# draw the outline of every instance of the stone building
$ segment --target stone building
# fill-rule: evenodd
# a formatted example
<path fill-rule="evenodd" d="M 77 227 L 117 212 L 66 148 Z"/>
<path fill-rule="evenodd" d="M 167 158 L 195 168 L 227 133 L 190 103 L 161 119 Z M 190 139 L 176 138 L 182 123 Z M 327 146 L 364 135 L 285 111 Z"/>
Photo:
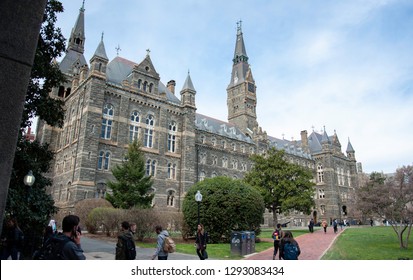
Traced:
<path fill-rule="evenodd" d="M 69 38 L 67 51 L 59 66 L 68 81 L 50 93 L 55 97 L 62 99 L 66 110 L 63 129 L 51 127 L 40 120 L 36 138 L 41 142 L 47 142 L 56 154 L 51 173 L 53 184 L 50 191 L 58 207 L 69 210 L 77 201 L 87 198 L 103 197 L 107 191 L 106 182 L 114 179 L 110 171 L 113 166 L 121 163 L 129 143 L 135 139 L 141 142 L 145 153 L 147 174 L 153 176 L 154 207 L 163 211 L 180 211 L 183 197 L 190 186 L 205 178 L 219 176 L 241 178 L 251 169 L 250 154 L 262 154 L 271 147 L 285 150 L 287 160 L 308 168 L 314 172 L 316 206 L 312 215 L 317 220 L 322 219 L 340 218 L 347 213 L 346 204 L 352 197 L 354 188 L 357 184 L 357 169 L 354 149 L 349 141 L 345 155 L 341 150 L 341 145 L 337 135 L 328 136 L 325 130 L 321 133 L 302 131 L 300 141 L 290 141 L 269 136 L 258 124 L 256 112 L 257 97 L 256 86 L 248 60 L 240 23 L 237 30 L 232 72 L 227 90 L 228 122 L 196 113 L 196 91 L 189 73 L 180 92 L 175 89 L 176 83 L 172 80 L 164 84 L 151 60 L 149 51 L 142 61 L 137 63 L 118 56 L 110 60 L 106 54 L 103 37 L 89 63 L 84 56 L 85 40 L 84 24 L 85 10 L 82 6 Z M 298 226 L 306 224 L 310 216 L 292 212 L 288 217 L 281 218 Z M 266 213 L 264 224 L 271 224 L 271 217 Z"/>

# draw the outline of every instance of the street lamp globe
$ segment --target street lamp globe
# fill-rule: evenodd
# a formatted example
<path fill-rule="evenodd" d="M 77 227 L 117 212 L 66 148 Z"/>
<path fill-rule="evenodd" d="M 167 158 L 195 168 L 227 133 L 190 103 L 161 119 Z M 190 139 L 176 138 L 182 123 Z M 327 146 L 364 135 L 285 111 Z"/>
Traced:
<path fill-rule="evenodd" d="M 25 185 L 30 187 L 34 184 L 35 180 L 35 178 L 32 172 L 32 170 L 30 170 L 26 176 L 24 178 L 24 183 Z"/>
<path fill-rule="evenodd" d="M 195 195 L 195 201 L 197 202 L 201 202 L 202 200 L 202 195 L 199 190 L 198 190 L 196 194 Z"/>

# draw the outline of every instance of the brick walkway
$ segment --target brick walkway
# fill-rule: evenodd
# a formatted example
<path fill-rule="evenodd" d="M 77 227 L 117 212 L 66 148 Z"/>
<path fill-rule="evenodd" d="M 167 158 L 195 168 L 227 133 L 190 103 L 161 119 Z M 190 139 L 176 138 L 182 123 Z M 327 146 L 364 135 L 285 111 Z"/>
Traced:
<path fill-rule="evenodd" d="M 316 230 L 313 234 L 309 233 L 301 235 L 295 238 L 298 243 L 300 247 L 301 253 L 298 260 L 319 260 L 329 248 L 333 243 L 336 237 L 341 234 L 344 230 L 338 229 L 338 233 L 334 234 L 332 226 L 327 228 L 327 233 L 324 233 L 323 229 Z M 259 253 L 251 254 L 243 259 L 250 260 L 272 260 L 273 254 L 273 247 Z M 278 252 L 276 257 L 278 260 Z"/>

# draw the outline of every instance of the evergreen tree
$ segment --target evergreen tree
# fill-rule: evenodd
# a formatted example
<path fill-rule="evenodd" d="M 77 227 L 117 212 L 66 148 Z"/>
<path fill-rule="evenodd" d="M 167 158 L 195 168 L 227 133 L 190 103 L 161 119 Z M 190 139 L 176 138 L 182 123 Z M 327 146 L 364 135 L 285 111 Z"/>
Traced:
<path fill-rule="evenodd" d="M 144 155 L 140 148 L 140 146 L 136 140 L 130 144 L 124 161 L 119 165 L 112 168 L 112 173 L 116 180 L 116 181 L 108 181 L 108 187 L 112 190 L 112 194 L 107 194 L 107 200 L 112 203 L 113 206 L 117 208 L 130 209 L 134 207 L 141 208 L 150 208 L 154 195 L 151 190 L 153 183 L 152 177 L 146 175 Z"/>
<path fill-rule="evenodd" d="M 284 151 L 271 148 L 266 155 L 253 155 L 251 159 L 253 163 L 253 167 L 246 175 L 244 179 L 248 184 L 257 188 L 263 196 L 266 208 L 273 213 L 273 223 L 277 225 L 278 221 L 277 212 L 281 213 L 295 210 L 304 212 L 309 214 L 311 209 L 314 205 L 314 185 L 311 181 L 313 177 L 312 173 L 308 170 L 298 165 L 289 162 L 284 159 Z"/>

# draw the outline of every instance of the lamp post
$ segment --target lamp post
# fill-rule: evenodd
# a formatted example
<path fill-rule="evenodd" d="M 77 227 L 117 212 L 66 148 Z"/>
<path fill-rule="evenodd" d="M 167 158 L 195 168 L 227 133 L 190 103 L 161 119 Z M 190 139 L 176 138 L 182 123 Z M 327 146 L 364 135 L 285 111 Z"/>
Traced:
<path fill-rule="evenodd" d="M 200 223 L 200 204 L 202 200 L 202 195 L 199 190 L 198 190 L 196 194 L 195 195 L 195 201 L 197 202 L 198 206 L 198 216 L 197 214 L 198 219 L 198 223 L 197 225 L 201 224 Z"/>
<path fill-rule="evenodd" d="M 31 169 L 26 176 L 25 174 L 24 181 L 24 183 L 25 185 L 30 187 L 34 184 L 35 180 L 35 178 Z"/>

